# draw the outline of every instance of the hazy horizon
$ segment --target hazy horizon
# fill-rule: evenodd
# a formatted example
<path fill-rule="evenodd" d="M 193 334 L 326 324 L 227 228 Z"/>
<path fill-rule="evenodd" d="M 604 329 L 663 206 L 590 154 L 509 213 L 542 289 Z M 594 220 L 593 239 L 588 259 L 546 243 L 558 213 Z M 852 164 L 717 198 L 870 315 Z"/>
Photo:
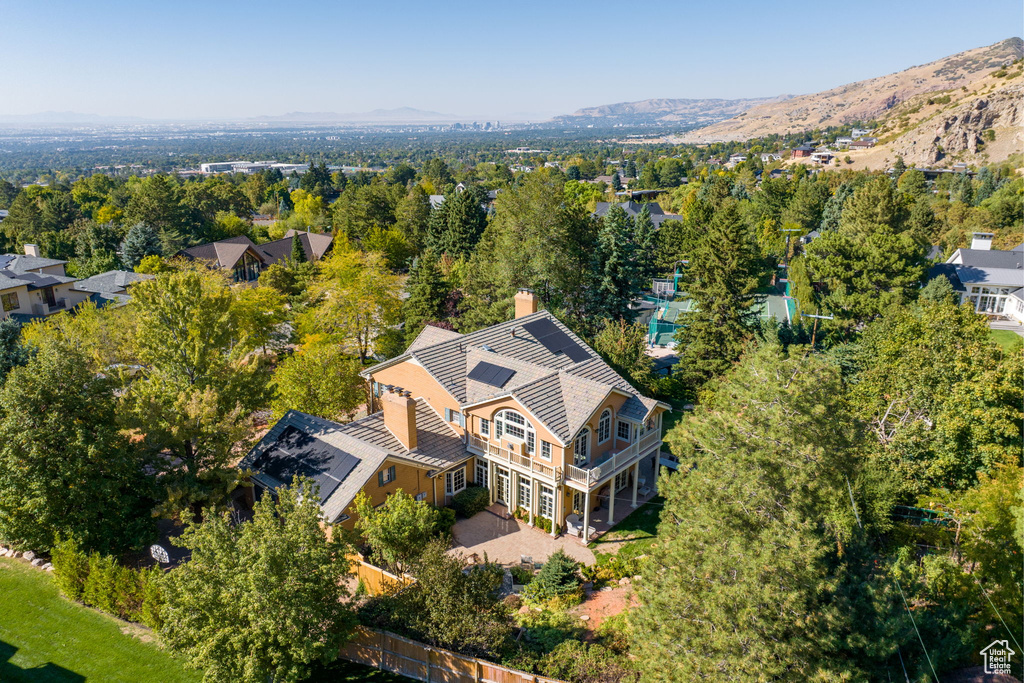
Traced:
<path fill-rule="evenodd" d="M 628 11 L 610 2 L 591 3 L 585 10 L 531 2 L 508 6 L 479 6 L 462 2 L 440 10 L 404 1 L 383 8 L 350 3 L 307 3 L 300 12 L 263 0 L 245 3 L 135 3 L 119 0 L 84 5 L 60 0 L 43 8 L 2 0 L 0 17 L 7 30 L 0 52 L 9 68 L 0 118 L 54 112 L 167 121 L 239 121 L 294 112 L 353 114 L 407 107 L 461 119 L 540 120 L 592 106 L 657 98 L 733 99 L 809 93 L 897 71 L 1013 37 L 1024 20 L 1021 3 L 1002 0 L 987 3 L 984 19 L 950 0 L 823 6 L 810 0 L 769 3 L 738 2 L 714 6 L 657 1 Z"/>

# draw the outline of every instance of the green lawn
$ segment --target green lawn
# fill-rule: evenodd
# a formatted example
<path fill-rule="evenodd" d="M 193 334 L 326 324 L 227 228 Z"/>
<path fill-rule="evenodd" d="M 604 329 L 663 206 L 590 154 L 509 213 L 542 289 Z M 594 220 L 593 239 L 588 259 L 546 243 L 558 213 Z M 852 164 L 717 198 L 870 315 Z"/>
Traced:
<path fill-rule="evenodd" d="M 992 340 L 1006 351 L 1010 351 L 1021 346 L 1024 342 L 1024 338 L 1010 330 L 1004 330 L 994 329 L 990 331 Z"/>
<path fill-rule="evenodd" d="M 65 683 L 88 681 L 117 682 L 158 681 L 169 683 L 201 680 L 201 675 L 184 669 L 181 663 L 153 642 L 147 642 L 121 631 L 137 631 L 144 638 L 152 639 L 149 632 L 64 599 L 59 593 L 50 574 L 35 569 L 18 560 L 0 558 L 0 681 L 58 682 Z"/>
<path fill-rule="evenodd" d="M 657 540 L 657 529 L 664 500 L 661 496 L 656 496 L 648 502 L 631 513 L 610 531 L 588 545 L 594 551 L 600 565 L 603 545 L 625 541 L 616 554 L 626 560 L 645 554 Z"/>

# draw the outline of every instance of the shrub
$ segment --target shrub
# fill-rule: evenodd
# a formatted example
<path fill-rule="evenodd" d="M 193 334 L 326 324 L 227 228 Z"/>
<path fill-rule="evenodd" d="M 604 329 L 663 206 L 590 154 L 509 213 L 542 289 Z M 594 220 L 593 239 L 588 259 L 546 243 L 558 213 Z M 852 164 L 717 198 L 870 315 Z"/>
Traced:
<path fill-rule="evenodd" d="M 629 659 L 619 655 L 600 645 L 571 640 L 565 640 L 541 660 L 539 667 L 544 675 L 565 680 L 571 683 L 590 683 L 598 681 L 605 683 L 623 683 L 637 680 L 637 675 Z"/>
<path fill-rule="evenodd" d="M 490 494 L 487 488 L 476 486 L 470 486 L 455 495 L 452 500 L 452 505 L 455 511 L 460 517 L 469 518 L 485 510 L 490 503 Z"/>
<path fill-rule="evenodd" d="M 527 585 L 533 580 L 534 576 L 532 572 L 524 567 L 518 566 L 513 566 L 510 570 L 514 583 L 521 585 Z"/>
<path fill-rule="evenodd" d="M 566 555 L 564 551 L 560 550 L 551 556 L 530 584 L 523 590 L 523 598 L 528 601 L 537 602 L 543 602 L 560 595 L 574 591 L 580 587 L 580 578 L 578 574 L 579 564 Z"/>
<path fill-rule="evenodd" d="M 85 584 L 83 595 L 83 602 L 111 614 L 118 614 L 115 584 L 116 563 L 112 557 L 94 553 L 89 556 L 89 572 Z"/>
<path fill-rule="evenodd" d="M 154 567 L 149 570 L 140 573 L 141 583 L 142 602 L 140 612 L 141 623 L 157 631 L 163 626 L 162 609 L 164 601 L 161 582 L 164 574 L 158 567 Z"/>
<path fill-rule="evenodd" d="M 83 595 L 86 581 L 89 574 L 89 558 L 79 547 L 73 538 L 63 539 L 58 538 L 56 544 L 52 550 L 51 562 L 54 568 L 55 582 L 59 590 L 67 598 L 73 600 L 81 600 Z"/>
<path fill-rule="evenodd" d="M 450 535 L 452 527 L 454 526 L 456 519 L 456 512 L 450 508 L 437 508 L 438 516 L 435 522 L 435 532 L 439 535 L 445 536 Z"/>

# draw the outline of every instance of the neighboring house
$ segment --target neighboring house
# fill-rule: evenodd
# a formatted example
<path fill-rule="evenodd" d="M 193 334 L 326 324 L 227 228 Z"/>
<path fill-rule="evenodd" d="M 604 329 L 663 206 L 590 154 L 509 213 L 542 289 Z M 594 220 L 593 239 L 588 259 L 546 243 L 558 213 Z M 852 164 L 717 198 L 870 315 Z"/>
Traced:
<path fill-rule="evenodd" d="M 829 151 L 816 151 L 809 156 L 812 162 L 824 164 L 829 164 L 835 156 Z"/>
<path fill-rule="evenodd" d="M 436 505 L 449 504 L 453 496 L 472 484 L 489 489 L 491 501 L 510 513 L 522 507 L 532 525 L 539 516 L 552 521 L 552 535 L 567 527 L 566 517 L 575 514 L 589 527 L 591 511 L 607 504 L 612 519 L 615 503 L 610 490 L 631 492 L 632 500 L 656 479 L 662 416 L 670 406 L 642 395 L 548 311 L 537 311 L 538 297 L 521 289 L 515 300 L 516 318 L 466 335 L 427 326 L 403 354 L 363 371 L 383 410 L 344 426 L 292 411 L 286 415 L 240 464 L 254 470 L 253 480 L 261 491 L 272 490 L 298 474 L 310 476 L 321 483 L 321 503 L 327 523 L 353 525 L 351 502 L 362 489 L 376 506 L 398 489 Z"/>
<path fill-rule="evenodd" d="M 851 132 L 851 137 L 855 139 L 863 137 L 873 132 L 869 129 L 853 128 Z"/>
<path fill-rule="evenodd" d="M 25 255 L 0 254 L 0 319 L 14 317 L 24 322 L 71 309 L 89 297 L 88 293 L 76 291 L 73 285 L 77 280 L 64 274 L 66 261 L 40 257 L 38 245 L 25 245 Z"/>
<path fill-rule="evenodd" d="M 799 238 L 801 243 L 805 245 L 811 243 L 815 239 L 821 236 L 818 230 L 812 230 Z"/>
<path fill-rule="evenodd" d="M 792 149 L 792 158 L 798 158 L 809 157 L 815 152 L 815 148 L 808 144 L 804 144 Z"/>
<path fill-rule="evenodd" d="M 748 157 L 747 154 L 736 153 L 730 156 L 728 162 L 732 164 L 738 164 L 747 161 Z"/>
<path fill-rule="evenodd" d="M 840 149 L 848 148 L 853 141 L 851 137 L 838 137 L 835 142 L 835 145 Z"/>
<path fill-rule="evenodd" d="M 649 202 L 641 203 L 630 200 L 620 203 L 606 202 L 596 202 L 594 215 L 598 217 L 602 217 L 606 215 L 609 209 L 613 206 L 618 206 L 622 208 L 629 217 L 634 218 L 639 215 L 643 207 L 647 207 L 654 225 L 655 229 L 659 229 L 664 221 L 669 220 L 683 220 L 680 215 L 666 214 L 657 202 Z"/>
<path fill-rule="evenodd" d="M 874 147 L 876 143 L 875 141 L 867 139 L 863 140 L 860 140 L 850 143 L 849 148 L 854 150 L 859 149 L 866 149 Z"/>
<path fill-rule="evenodd" d="M 261 272 L 271 265 L 288 259 L 291 255 L 293 237 L 298 234 L 308 261 L 316 261 L 323 257 L 332 245 L 332 239 L 330 235 L 309 232 L 289 230 L 284 238 L 258 245 L 245 236 L 234 237 L 219 241 L 182 249 L 178 254 L 189 259 L 207 261 L 211 266 L 232 271 L 234 281 L 239 282 L 248 282 L 257 280 Z"/>
<path fill-rule="evenodd" d="M 764 153 L 760 154 L 761 163 L 769 163 L 781 160 L 781 155 L 773 153 Z"/>
<path fill-rule="evenodd" d="M 1004 315 L 1024 325 L 1024 243 L 1008 251 L 991 249 L 992 233 L 974 233 L 970 249 L 957 249 L 946 262 L 932 267 L 929 273 L 929 279 L 945 275 L 959 296 L 961 303 L 970 302 L 977 313 L 993 316 Z"/>
<path fill-rule="evenodd" d="M 155 275 L 119 270 L 112 270 L 74 282 L 74 289 L 89 294 L 89 299 L 100 306 L 107 305 L 122 305 L 131 299 L 126 290 L 133 284 L 140 281 L 154 279 Z"/>

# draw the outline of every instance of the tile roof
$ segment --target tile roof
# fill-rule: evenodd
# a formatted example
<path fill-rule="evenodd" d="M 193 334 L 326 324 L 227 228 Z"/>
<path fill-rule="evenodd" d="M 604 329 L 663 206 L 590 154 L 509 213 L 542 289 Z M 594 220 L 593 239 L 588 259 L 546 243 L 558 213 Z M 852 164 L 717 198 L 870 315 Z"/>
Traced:
<path fill-rule="evenodd" d="M 424 328 L 409 346 L 407 352 L 430 346 L 444 341 L 448 341 L 462 336 L 460 333 L 431 325 L 427 324 Z"/>
<path fill-rule="evenodd" d="M 0 256 L 0 268 L 8 270 L 18 274 L 53 266 L 66 264 L 66 261 L 54 259 L 17 254 L 5 254 Z"/>
<path fill-rule="evenodd" d="M 419 336 L 403 355 L 362 371 L 364 376 L 371 376 L 379 370 L 407 361 L 414 361 L 421 366 L 464 407 L 504 397 L 514 397 L 563 443 L 567 445 L 611 391 L 616 390 L 636 399 L 629 403 L 625 417 L 642 414 L 635 419 L 643 419 L 659 402 L 643 396 L 570 330 L 548 311 L 540 312 L 428 345 L 418 345 Z M 576 363 L 564 353 L 551 352 L 524 328 L 531 322 L 548 319 L 578 346 L 585 358 Z M 500 388 L 467 378 L 468 374 L 481 360 L 515 371 L 510 379 Z"/>

